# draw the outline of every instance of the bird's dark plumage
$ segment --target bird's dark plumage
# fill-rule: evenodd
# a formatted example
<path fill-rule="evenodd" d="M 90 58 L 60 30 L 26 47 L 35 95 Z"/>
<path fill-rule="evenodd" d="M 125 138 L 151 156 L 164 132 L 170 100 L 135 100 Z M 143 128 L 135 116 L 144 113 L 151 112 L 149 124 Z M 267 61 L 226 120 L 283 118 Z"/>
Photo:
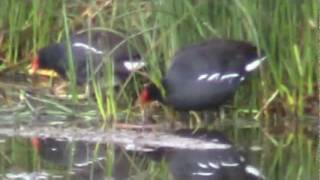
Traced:
<path fill-rule="evenodd" d="M 113 60 L 114 70 L 116 77 L 122 80 L 128 76 L 132 71 L 131 63 L 138 63 L 134 66 L 138 67 L 143 66 L 139 52 L 128 42 L 124 38 L 117 34 L 109 32 L 97 31 L 92 31 L 91 33 L 87 32 L 73 35 L 70 39 L 71 41 L 70 45 L 78 84 L 84 84 L 89 78 L 89 73 L 98 72 L 100 77 L 105 70 L 106 60 L 110 59 Z M 61 42 L 52 44 L 39 50 L 38 55 L 38 68 L 50 69 L 55 70 L 58 74 L 64 78 L 67 78 L 67 72 L 69 71 L 68 58 L 69 55 L 67 42 Z"/>
<path fill-rule="evenodd" d="M 162 84 L 166 92 L 165 97 L 161 98 L 162 101 L 178 110 L 204 110 L 217 107 L 226 101 L 230 97 L 231 97 L 244 79 L 246 78 L 247 74 L 255 69 L 261 64 L 265 57 L 261 57 L 256 47 L 247 42 L 221 39 L 214 39 L 185 48 L 176 53 L 176 54 L 173 58 L 171 66 L 163 79 Z M 151 98 L 154 93 L 150 92 Z"/>

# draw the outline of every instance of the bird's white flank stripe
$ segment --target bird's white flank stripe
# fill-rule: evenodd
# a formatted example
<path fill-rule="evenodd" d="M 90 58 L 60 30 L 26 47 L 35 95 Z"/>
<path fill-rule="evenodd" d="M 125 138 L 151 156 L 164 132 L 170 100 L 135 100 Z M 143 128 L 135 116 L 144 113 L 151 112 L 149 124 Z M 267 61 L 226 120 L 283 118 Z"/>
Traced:
<path fill-rule="evenodd" d="M 234 167 L 239 166 L 239 163 L 230 163 L 222 162 L 221 165 L 227 167 Z"/>
<path fill-rule="evenodd" d="M 226 74 L 221 77 L 221 80 L 232 78 L 238 77 L 240 75 L 237 73 L 229 73 L 231 74 Z"/>
<path fill-rule="evenodd" d="M 220 73 L 215 73 L 211 75 L 208 79 L 208 81 L 214 80 L 218 78 L 220 75 Z"/>
<path fill-rule="evenodd" d="M 267 57 L 264 57 L 257 59 L 250 63 L 245 66 L 245 71 L 249 72 L 252 71 L 258 67 L 266 58 Z"/>
<path fill-rule="evenodd" d="M 219 169 L 221 167 L 219 165 L 211 162 L 209 162 L 209 166 L 216 169 Z"/>
<path fill-rule="evenodd" d="M 200 81 L 207 78 L 208 76 L 208 74 L 202 74 L 196 79 Z"/>
<path fill-rule="evenodd" d="M 193 172 L 192 175 L 203 176 L 211 176 L 215 173 L 211 172 Z"/>
<path fill-rule="evenodd" d="M 78 43 L 73 43 L 74 48 L 75 47 L 79 47 L 84 48 L 84 49 L 89 50 L 97 54 L 103 54 L 103 51 L 97 49 L 93 47 L 86 44 L 77 42 Z"/>
<path fill-rule="evenodd" d="M 250 165 L 248 165 L 247 167 L 246 165 L 245 171 L 248 173 L 257 177 L 263 178 L 264 180 L 264 176 L 254 167 Z"/>
<path fill-rule="evenodd" d="M 199 162 L 197 163 L 199 167 L 207 169 L 208 167 L 209 166 L 203 163 Z"/>

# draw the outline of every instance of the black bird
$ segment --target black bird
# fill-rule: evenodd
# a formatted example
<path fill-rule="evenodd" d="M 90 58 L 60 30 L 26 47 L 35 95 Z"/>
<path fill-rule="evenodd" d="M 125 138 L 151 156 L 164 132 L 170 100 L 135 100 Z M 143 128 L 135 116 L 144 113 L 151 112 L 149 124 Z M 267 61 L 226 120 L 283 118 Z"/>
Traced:
<path fill-rule="evenodd" d="M 153 100 L 157 100 L 163 103 L 171 106 L 178 110 L 186 111 L 191 110 L 206 110 L 215 108 L 222 104 L 231 97 L 250 72 L 256 69 L 263 61 L 266 57 L 260 55 L 256 47 L 247 42 L 221 39 L 214 39 L 185 48 L 176 53 L 172 61 L 172 64 L 162 81 L 162 85 L 165 91 L 163 96 L 156 84 L 150 84 L 145 87 L 140 96 L 140 102 L 143 104 Z"/>
<path fill-rule="evenodd" d="M 106 68 L 105 69 L 106 62 L 102 59 L 109 59 L 113 60 L 115 77 L 119 80 L 123 80 L 132 72 L 144 66 L 144 63 L 138 51 L 127 41 L 121 36 L 115 33 L 95 30 L 97 31 L 85 32 L 71 36 L 70 41 L 71 50 L 75 69 L 75 73 L 78 85 L 84 84 L 89 78 L 91 73 L 95 73 L 96 77 L 101 77 Z M 68 78 L 67 74 L 70 69 L 68 61 L 68 48 L 67 41 L 51 44 L 39 50 L 36 57 L 34 59 L 32 65 L 32 72 L 34 72 L 38 69 L 48 69 L 56 71 L 60 76 L 66 79 Z"/>

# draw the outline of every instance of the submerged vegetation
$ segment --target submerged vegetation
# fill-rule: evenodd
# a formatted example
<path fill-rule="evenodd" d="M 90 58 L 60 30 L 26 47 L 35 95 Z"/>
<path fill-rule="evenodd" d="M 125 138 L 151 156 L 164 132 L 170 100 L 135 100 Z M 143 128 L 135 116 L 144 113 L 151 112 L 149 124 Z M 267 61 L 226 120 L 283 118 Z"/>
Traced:
<path fill-rule="evenodd" d="M 316 159 L 317 135 L 319 125 L 317 121 L 319 113 L 319 89 L 317 80 L 319 71 L 318 56 L 318 41 L 316 33 L 319 27 L 317 20 L 319 9 L 317 0 L 266 0 L 262 1 L 242 0 L 123 0 L 119 1 L 103 0 L 42 1 L 38 0 L 7 0 L 0 3 L 0 125 L 15 122 L 28 123 L 35 119 L 58 120 L 69 120 L 79 119 L 91 123 L 101 120 L 103 126 L 112 126 L 114 121 L 141 122 L 145 111 L 135 103 L 144 83 L 151 82 L 159 84 L 164 73 L 171 63 L 171 59 L 179 49 L 204 40 L 217 37 L 249 41 L 258 46 L 267 57 L 262 68 L 253 75 L 238 91 L 235 97 L 220 114 L 221 123 L 232 124 L 231 128 L 223 125 L 219 126 L 229 134 L 235 142 L 250 146 L 260 145 L 264 151 L 255 154 L 253 159 L 262 169 L 268 179 L 316 179 L 318 166 Z M 112 64 L 108 70 L 109 74 L 103 81 L 93 81 L 92 86 L 93 95 L 81 100 L 80 95 L 84 90 L 76 86 L 76 78 L 72 67 L 68 94 L 73 98 L 58 98 L 52 91 L 57 81 L 51 77 L 44 81 L 39 77 L 32 77 L 28 73 L 32 57 L 40 48 L 52 43 L 69 39 L 71 34 L 96 29 L 119 33 L 127 40 L 143 39 L 134 43 L 146 62 L 146 69 L 129 77 L 123 85 L 116 89 L 110 88 L 116 83 L 112 73 Z M 161 107 L 155 112 L 161 114 L 161 121 L 170 121 L 171 115 L 166 107 Z M 151 172 L 156 171 L 154 179 L 161 178 L 159 171 L 168 169 L 163 167 L 157 170 L 150 166 Z M 3 161 L 0 152 L 0 167 Z M 0 174 L 6 169 L 0 168 Z M 199 117 L 195 112 L 193 117 Z M 224 111 L 227 116 L 224 120 Z M 243 123 L 240 119 L 246 119 Z"/>

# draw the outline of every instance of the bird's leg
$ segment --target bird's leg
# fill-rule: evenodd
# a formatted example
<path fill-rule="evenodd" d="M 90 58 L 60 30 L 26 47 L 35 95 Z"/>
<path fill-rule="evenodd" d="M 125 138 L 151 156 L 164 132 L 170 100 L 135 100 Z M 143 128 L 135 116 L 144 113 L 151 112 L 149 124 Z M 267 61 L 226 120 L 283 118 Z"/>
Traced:
<path fill-rule="evenodd" d="M 225 115 L 226 117 L 225 110 L 223 107 L 219 107 L 217 111 L 217 116 L 219 120 L 220 124 L 223 120 L 224 119 L 226 118 Z"/>
<path fill-rule="evenodd" d="M 70 84 L 66 81 L 64 81 L 58 84 L 58 85 L 53 87 L 52 91 L 54 95 L 60 98 L 66 97 L 66 89 L 69 85 Z"/>
<path fill-rule="evenodd" d="M 142 119 L 141 123 L 135 124 L 121 123 L 117 123 L 115 126 L 116 128 L 121 129 L 127 129 L 143 131 L 152 131 L 156 129 L 162 128 L 162 126 L 157 124 L 155 124 L 154 120 L 150 111 L 148 108 L 144 107 L 141 111 L 141 119 Z"/>
<path fill-rule="evenodd" d="M 179 120 L 184 122 L 188 122 L 190 119 L 190 115 L 188 111 L 179 111 Z"/>
<path fill-rule="evenodd" d="M 203 114 L 203 121 L 206 125 L 207 124 L 211 121 L 213 121 L 214 118 L 212 116 L 210 111 L 204 111 Z"/>
<path fill-rule="evenodd" d="M 148 110 L 148 108 L 142 108 L 142 112 L 141 110 L 142 116 L 142 124 L 145 124 L 150 117 L 151 115 Z"/>
<path fill-rule="evenodd" d="M 194 121 L 191 121 L 192 120 L 190 117 L 190 123 L 191 122 L 194 123 L 189 125 L 189 126 L 194 129 L 197 129 L 201 127 L 203 123 L 202 124 L 202 119 L 196 111 L 190 111 L 190 113 L 194 118 L 194 119 Z"/>
<path fill-rule="evenodd" d="M 91 93 L 91 90 L 90 85 L 88 82 L 85 86 L 85 92 L 78 95 L 78 99 L 85 99 L 89 97 L 90 97 Z"/>
<path fill-rule="evenodd" d="M 220 107 L 218 107 L 210 111 L 209 110 L 205 111 L 203 111 L 203 123 L 205 126 L 209 126 L 209 127 L 213 125 L 214 126 L 216 127 L 217 126 L 221 125 L 221 121 L 225 116 L 224 109 Z"/>
<path fill-rule="evenodd" d="M 84 99 L 88 98 L 91 94 L 89 93 L 91 93 L 90 84 L 87 83 L 85 86 L 85 91 L 84 92 L 77 95 L 77 99 L 81 100 Z"/>
<path fill-rule="evenodd" d="M 139 106 L 141 110 L 141 119 L 140 123 L 136 124 L 121 123 L 117 123 L 116 126 L 116 128 L 121 129 L 128 129 L 144 131 L 148 131 L 153 130 L 159 128 L 159 125 L 155 124 L 154 120 L 151 113 L 152 111 L 151 107 L 148 105 L 143 105 L 139 104 Z"/>

